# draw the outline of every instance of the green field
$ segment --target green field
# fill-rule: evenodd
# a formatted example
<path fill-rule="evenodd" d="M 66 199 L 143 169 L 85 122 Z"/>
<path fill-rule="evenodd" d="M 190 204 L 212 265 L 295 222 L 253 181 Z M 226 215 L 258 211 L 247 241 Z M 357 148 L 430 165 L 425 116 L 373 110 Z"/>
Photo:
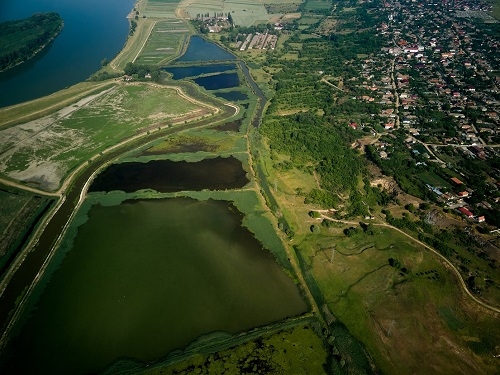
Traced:
<path fill-rule="evenodd" d="M 146 43 L 134 63 L 146 65 L 150 64 L 157 65 L 163 64 L 179 55 L 186 40 L 190 32 L 189 28 L 184 21 L 176 19 L 167 19 L 156 22 Z"/>
<path fill-rule="evenodd" d="M 182 10 L 183 8 L 191 18 L 195 18 L 199 14 L 204 14 L 208 13 L 210 16 L 214 16 L 214 13 L 222 13 L 226 14 L 230 12 L 234 23 L 239 26 L 250 26 L 259 23 L 266 23 L 270 18 L 262 2 L 254 0 L 234 0 L 230 1 L 216 0 L 193 0 L 191 1 L 181 2 L 179 6 Z"/>
<path fill-rule="evenodd" d="M 144 15 L 149 18 L 175 18 L 175 13 L 176 9 L 180 2 L 179 0 L 147 0 L 146 5 L 142 13 Z"/>
<path fill-rule="evenodd" d="M 417 175 L 417 177 L 423 182 L 437 188 L 451 188 L 451 185 L 446 181 L 439 176 L 434 173 L 430 172 L 424 172 Z"/>
<path fill-rule="evenodd" d="M 307 0 L 305 8 L 308 11 L 323 10 L 330 9 L 332 6 L 332 2 L 329 0 Z"/>
<path fill-rule="evenodd" d="M 53 191 L 60 187 L 61 182 L 70 171 L 90 158 L 109 147 L 142 131 L 174 123 L 179 118 L 207 114 L 208 110 L 198 104 L 190 102 L 179 96 L 175 90 L 157 85 L 139 84 L 141 85 L 117 85 L 94 96 L 87 97 L 78 102 L 51 115 L 0 131 L 0 148 L 3 152 L 0 158 L 0 172 L 9 178 L 27 183 L 44 190 Z"/>
<path fill-rule="evenodd" d="M 482 355 L 482 350 L 493 350 L 496 321 L 488 312 L 470 301 L 460 289 L 455 276 L 431 253 L 392 230 L 376 226 L 374 230 L 375 235 L 360 233 L 347 238 L 339 228 L 322 229 L 322 235 L 310 236 L 297 247 L 304 271 L 312 273 L 322 294 L 323 299 L 334 315 L 344 323 L 353 335 L 363 342 L 384 373 L 472 373 L 491 372 L 495 367 L 495 362 L 490 356 Z M 453 351 L 445 350 L 449 345 L 459 349 Z M 430 344 L 438 350 L 429 351 Z M 419 359 L 428 358 L 428 362 Z M 397 351 L 390 349 L 397 346 Z"/>

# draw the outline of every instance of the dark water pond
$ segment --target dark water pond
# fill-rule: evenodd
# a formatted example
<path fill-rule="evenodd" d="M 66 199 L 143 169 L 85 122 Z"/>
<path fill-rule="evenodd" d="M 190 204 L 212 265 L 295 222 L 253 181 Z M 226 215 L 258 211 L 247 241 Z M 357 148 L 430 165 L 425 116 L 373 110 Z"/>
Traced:
<path fill-rule="evenodd" d="M 229 60 L 233 60 L 237 58 L 234 55 L 226 51 L 215 44 L 207 41 L 199 36 L 192 36 L 185 54 L 175 61 L 183 62 L 196 61 L 206 61 Z"/>
<path fill-rule="evenodd" d="M 25 63 L 0 73 L 0 108 L 47 95 L 86 79 L 100 68 L 100 62 L 105 58 L 112 59 L 125 44 L 129 28 L 129 21 L 125 18 L 132 9 L 134 4 L 134 0 L 108 0 L 104 1 L 92 0 L 83 1 L 63 0 L 0 0 L 0 22 L 25 18 L 30 16 L 37 12 L 58 12 L 64 20 L 64 28 L 54 41 L 45 49 L 32 59 Z"/>
<path fill-rule="evenodd" d="M 230 88 L 239 86 L 239 78 L 237 73 L 228 73 L 224 74 L 221 74 L 204 77 L 194 79 L 195 83 L 203 87 L 207 90 L 214 90 Z"/>
<path fill-rule="evenodd" d="M 172 74 L 174 79 L 182 79 L 188 77 L 198 76 L 204 74 L 223 72 L 230 70 L 236 70 L 236 64 L 213 64 L 211 65 L 192 66 L 186 67 L 178 67 L 164 68 L 165 71 Z"/>
<path fill-rule="evenodd" d="M 228 202 L 214 201 L 198 201 L 187 198 L 129 201 L 113 207 L 92 206 L 86 223 L 79 227 L 71 249 L 66 255 L 60 254 L 60 267 L 49 275 L 44 290 L 35 291 L 40 297 L 36 306 L 23 317 L 24 325 L 17 336 L 2 353 L 3 360 L 9 358 L 1 373 L 10 374 L 88 374 L 101 370 L 117 359 L 125 357 L 146 361 L 155 361 L 175 349 L 184 347 L 201 335 L 216 331 L 235 333 L 304 313 L 307 308 L 296 286 L 270 255 L 242 224 L 243 215 Z"/>
<path fill-rule="evenodd" d="M 238 91 L 231 91 L 227 92 L 219 92 L 215 93 L 216 96 L 224 99 L 230 101 L 241 101 L 246 100 L 248 99 L 248 95 L 242 92 Z"/>
<path fill-rule="evenodd" d="M 146 163 L 132 162 L 112 165 L 98 175 L 90 187 L 89 191 L 108 191 L 119 190 L 127 192 L 132 192 L 143 189 L 151 189 L 161 192 L 192 191 L 197 191 L 205 189 L 218 190 L 240 188 L 246 185 L 249 181 L 240 161 L 233 157 L 225 158 L 218 157 L 213 159 L 205 159 L 201 161 L 192 163 L 183 161 L 175 162 L 168 160 L 154 160 Z"/>

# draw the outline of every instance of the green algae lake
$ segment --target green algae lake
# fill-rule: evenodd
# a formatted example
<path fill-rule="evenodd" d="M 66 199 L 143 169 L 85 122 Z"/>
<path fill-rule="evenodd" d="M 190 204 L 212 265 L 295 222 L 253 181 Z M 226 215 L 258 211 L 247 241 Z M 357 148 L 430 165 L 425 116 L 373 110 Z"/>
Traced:
<path fill-rule="evenodd" d="M 242 224 L 242 214 L 226 201 L 202 201 L 186 198 L 127 201 L 115 206 L 92 205 L 88 213 L 88 221 L 80 225 L 69 249 L 61 249 L 31 297 L 40 296 L 20 332 L 9 346 L 14 349 L 7 367 L 8 373 L 94 373 L 102 370 L 116 360 L 124 357 L 146 362 L 157 360 L 175 349 L 182 349 L 201 335 L 221 330 L 233 334 L 301 314 L 307 309 L 296 286 L 274 259 Z"/>

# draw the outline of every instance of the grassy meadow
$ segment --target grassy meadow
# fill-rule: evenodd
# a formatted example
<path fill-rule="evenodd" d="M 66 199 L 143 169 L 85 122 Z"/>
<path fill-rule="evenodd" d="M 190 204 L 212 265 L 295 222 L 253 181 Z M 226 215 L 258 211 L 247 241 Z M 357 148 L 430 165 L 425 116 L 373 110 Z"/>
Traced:
<path fill-rule="evenodd" d="M 208 14 L 213 17 L 215 13 L 223 13 L 225 14 L 230 12 L 234 23 L 239 26 L 247 27 L 259 23 L 266 23 L 271 18 L 262 2 L 253 0 L 235 0 L 230 2 L 226 2 L 222 0 L 192 0 L 188 1 L 184 0 L 179 3 L 179 7 L 189 18 L 195 18 L 199 15 Z"/>
<path fill-rule="evenodd" d="M 484 353 L 494 349 L 495 320 L 489 311 L 473 304 L 461 291 L 455 276 L 432 254 L 389 228 L 375 226 L 374 235 L 362 233 L 349 237 L 345 236 L 341 228 L 323 228 L 321 234 L 308 236 L 296 248 L 307 261 L 307 265 L 320 288 L 326 303 L 330 309 L 347 327 L 353 335 L 363 341 L 384 372 L 391 373 L 474 373 L 491 372 L 495 367 L 495 361 Z"/>
<path fill-rule="evenodd" d="M 88 159 L 123 140 L 150 129 L 174 123 L 177 119 L 192 115 L 207 115 L 207 109 L 196 102 L 191 102 L 178 95 L 176 90 L 164 86 L 144 84 L 135 85 L 117 85 L 90 98 L 86 98 L 51 115 L 16 126 L 0 130 L 0 148 L 5 151 L 0 158 L 2 175 L 12 179 L 27 182 L 43 190 L 53 191 L 60 187 L 61 182 L 70 171 Z"/>

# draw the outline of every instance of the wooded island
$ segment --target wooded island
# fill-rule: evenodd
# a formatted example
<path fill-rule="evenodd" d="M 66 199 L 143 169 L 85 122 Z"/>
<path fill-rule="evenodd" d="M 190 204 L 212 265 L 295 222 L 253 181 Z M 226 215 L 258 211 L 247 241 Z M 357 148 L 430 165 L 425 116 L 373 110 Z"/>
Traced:
<path fill-rule="evenodd" d="M 63 27 L 63 20 L 59 14 L 54 12 L 37 13 L 28 18 L 0 23 L 0 71 L 6 70 L 31 58 L 44 48 L 52 40 L 59 34 Z"/>

